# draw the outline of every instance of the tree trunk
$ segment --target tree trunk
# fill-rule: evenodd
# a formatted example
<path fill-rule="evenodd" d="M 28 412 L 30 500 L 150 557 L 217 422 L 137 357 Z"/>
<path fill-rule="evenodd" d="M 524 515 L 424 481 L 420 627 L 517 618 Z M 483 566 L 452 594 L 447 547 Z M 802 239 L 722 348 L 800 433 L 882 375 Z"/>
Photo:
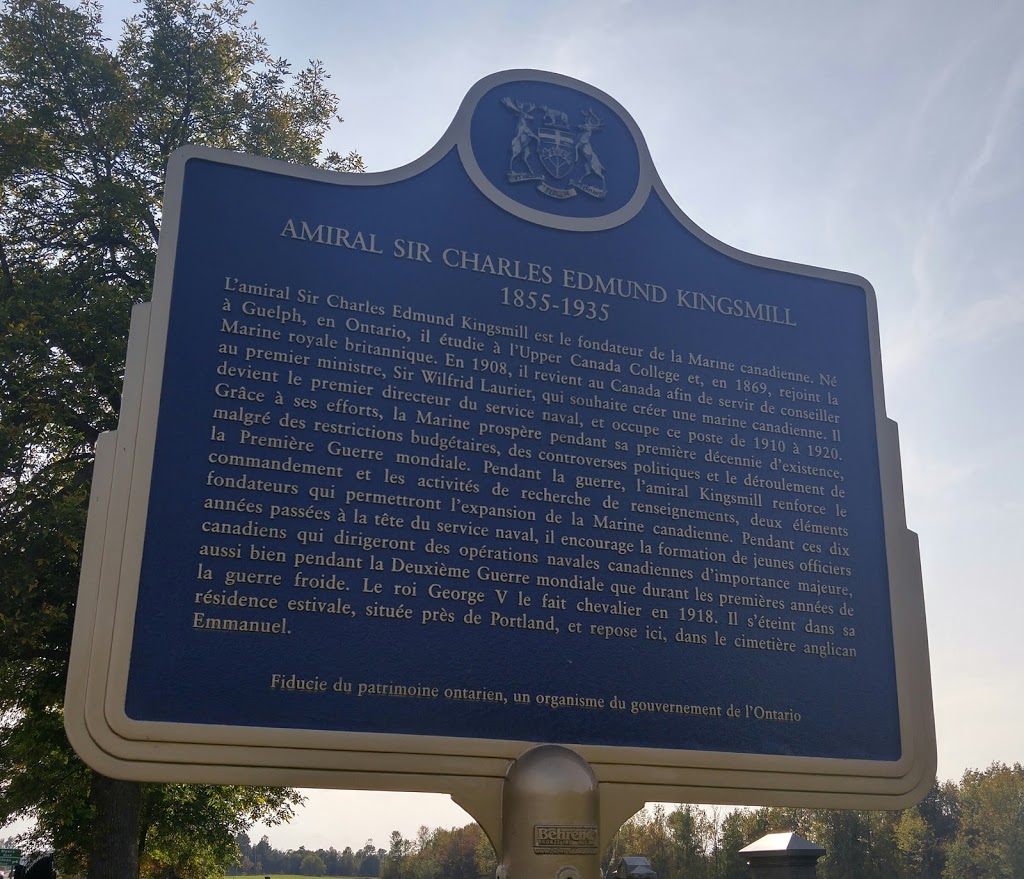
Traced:
<path fill-rule="evenodd" d="M 139 871 L 138 835 L 142 800 L 142 789 L 139 783 L 111 779 L 94 772 L 91 788 L 90 798 L 95 810 L 92 849 L 90 855 L 88 879 L 138 879 Z"/>

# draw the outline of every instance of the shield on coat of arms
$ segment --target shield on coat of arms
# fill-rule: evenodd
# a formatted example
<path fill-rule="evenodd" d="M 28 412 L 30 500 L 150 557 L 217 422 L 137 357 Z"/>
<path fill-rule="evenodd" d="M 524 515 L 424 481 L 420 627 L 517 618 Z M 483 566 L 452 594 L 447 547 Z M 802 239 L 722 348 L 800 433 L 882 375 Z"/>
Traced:
<path fill-rule="evenodd" d="M 556 179 L 562 179 L 571 171 L 575 164 L 575 135 L 570 132 L 557 128 L 538 128 L 538 135 L 539 143 L 538 154 L 543 167 Z"/>

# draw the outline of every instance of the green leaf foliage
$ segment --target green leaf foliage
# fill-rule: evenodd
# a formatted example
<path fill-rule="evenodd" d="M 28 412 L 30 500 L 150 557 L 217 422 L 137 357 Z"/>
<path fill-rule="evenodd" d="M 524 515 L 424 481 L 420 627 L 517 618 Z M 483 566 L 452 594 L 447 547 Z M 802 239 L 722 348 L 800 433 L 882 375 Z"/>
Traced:
<path fill-rule="evenodd" d="M 302 799 L 294 789 L 180 784 L 176 785 L 144 785 L 143 790 L 142 819 L 140 829 L 140 846 L 143 871 L 146 876 L 188 879 L 202 879 L 223 874 L 225 866 L 237 862 L 239 854 L 238 836 L 255 822 L 261 820 L 277 823 L 291 817 Z"/>
<path fill-rule="evenodd" d="M 495 876 L 496 858 L 489 840 L 477 823 L 458 828 L 429 830 L 426 826 L 421 827 L 416 840 L 407 840 L 397 831 L 393 831 L 390 837 L 388 850 L 381 849 L 374 852 L 372 840 L 361 851 L 353 853 L 346 847 L 345 853 L 353 854 L 354 874 L 363 877 L 375 877 L 379 875 L 381 879 L 475 879 Z M 343 854 L 336 867 L 332 858 L 327 858 L 328 868 L 327 875 L 347 875 L 332 872 L 332 868 L 342 870 L 349 865 Z"/>
<path fill-rule="evenodd" d="M 337 118 L 338 98 L 329 88 L 327 71 L 317 61 L 294 73 L 287 61 L 273 57 L 258 30 L 246 20 L 246 0 L 142 0 L 114 46 L 103 37 L 100 5 L 87 0 L 74 7 L 54 0 L 4 0 L 0 7 L 0 591 L 0 824 L 17 817 L 36 817 L 38 842 L 54 846 L 65 868 L 87 870 L 95 839 L 109 839 L 96 824 L 110 821 L 94 775 L 74 757 L 63 734 L 61 712 L 95 442 L 100 432 L 116 427 L 131 306 L 148 299 L 159 232 L 164 169 L 171 151 L 190 142 L 345 170 L 362 170 L 360 156 L 321 152 L 323 138 Z M 147 875 L 213 876 L 238 854 L 234 834 L 256 818 L 285 818 L 295 801 L 294 793 L 268 789 L 149 786 L 114 809 L 132 808 L 136 837 L 125 876 L 137 876 L 139 857 Z M 185 839 L 196 842 L 189 856 Z"/>
<path fill-rule="evenodd" d="M 1018 879 L 1024 875 L 1024 767 L 1018 762 L 1011 767 L 1001 763 L 994 763 L 985 772 L 970 770 L 964 774 L 959 787 L 960 827 L 951 846 L 943 875 L 945 879 Z"/>

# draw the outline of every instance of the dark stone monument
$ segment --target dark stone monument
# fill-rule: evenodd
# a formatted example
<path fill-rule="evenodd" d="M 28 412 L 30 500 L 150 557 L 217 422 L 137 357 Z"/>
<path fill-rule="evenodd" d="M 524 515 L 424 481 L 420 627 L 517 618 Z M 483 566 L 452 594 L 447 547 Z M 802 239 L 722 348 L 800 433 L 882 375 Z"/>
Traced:
<path fill-rule="evenodd" d="M 738 852 L 746 856 L 750 879 L 816 879 L 816 861 L 826 852 L 823 848 L 804 839 L 794 832 L 778 832 L 768 834 Z"/>
<path fill-rule="evenodd" d="M 25 879 L 56 879 L 57 874 L 53 866 L 53 856 L 47 855 L 36 860 L 25 870 L 24 875 Z"/>

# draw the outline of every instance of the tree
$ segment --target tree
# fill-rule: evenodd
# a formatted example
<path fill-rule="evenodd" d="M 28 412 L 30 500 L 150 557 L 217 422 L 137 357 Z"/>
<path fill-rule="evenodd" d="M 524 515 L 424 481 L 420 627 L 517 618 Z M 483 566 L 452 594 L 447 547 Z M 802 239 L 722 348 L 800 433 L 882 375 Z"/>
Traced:
<path fill-rule="evenodd" d="M 475 851 L 476 877 L 492 877 L 496 875 L 497 861 L 496 853 L 490 839 L 477 824 L 478 836 Z"/>
<path fill-rule="evenodd" d="M 935 841 L 933 832 L 922 816 L 917 806 L 904 810 L 901 814 L 896 830 L 897 845 L 899 849 L 903 866 L 903 875 L 910 877 L 929 877 L 933 875 L 928 869 L 929 853 L 934 849 Z"/>
<path fill-rule="evenodd" d="M 958 786 L 948 781 L 941 784 L 937 782 L 922 802 L 908 812 L 915 812 L 920 815 L 926 828 L 923 834 L 914 841 L 911 827 L 906 827 L 906 833 L 897 836 L 908 870 L 913 869 L 908 858 L 915 842 L 926 846 L 923 850 L 919 849 L 911 856 L 920 862 L 920 872 L 910 874 L 916 879 L 939 879 L 945 867 L 947 853 L 959 831 L 961 819 L 961 809 Z M 908 823 L 914 821 L 909 817 Z"/>
<path fill-rule="evenodd" d="M 646 856 L 659 877 L 666 877 L 674 875 L 673 849 L 671 837 L 664 809 L 660 804 L 650 809 L 643 809 L 625 822 L 615 835 L 605 854 L 604 867 L 613 866 L 624 856 Z"/>
<path fill-rule="evenodd" d="M 367 841 L 363 848 L 355 853 L 355 875 L 362 877 L 376 877 L 380 875 L 381 857 L 372 839 Z"/>
<path fill-rule="evenodd" d="M 341 853 L 335 847 L 330 847 L 327 851 L 321 850 L 317 853 L 323 858 L 326 870 L 326 875 L 335 876 L 346 875 L 341 872 L 340 866 L 341 860 Z"/>
<path fill-rule="evenodd" d="M 1024 874 L 1024 766 L 1018 763 L 1011 767 L 1001 763 L 994 763 L 985 771 L 967 770 L 961 781 L 959 795 L 961 810 L 960 828 L 949 850 L 943 876 L 948 879 L 1016 879 Z"/>
<path fill-rule="evenodd" d="M 717 866 L 716 879 L 747 879 L 748 873 L 745 857 L 739 854 L 740 850 L 753 842 L 762 835 L 748 835 L 747 818 L 751 813 L 744 810 L 735 810 L 725 815 L 722 822 L 719 846 L 720 854 Z"/>
<path fill-rule="evenodd" d="M 338 875 L 349 877 L 354 876 L 356 872 L 355 857 L 353 850 L 347 845 L 343 850 L 338 860 L 339 870 Z"/>
<path fill-rule="evenodd" d="M 233 867 L 229 867 L 226 871 L 227 875 L 250 875 L 254 873 L 256 869 L 256 854 L 250 838 L 247 833 L 243 832 L 237 834 L 235 838 L 239 854 L 239 859 L 237 864 Z"/>
<path fill-rule="evenodd" d="M 253 858 L 256 870 L 266 872 L 271 871 L 273 866 L 271 862 L 272 856 L 274 852 L 268 838 L 265 834 L 254 848 Z"/>
<path fill-rule="evenodd" d="M 689 805 L 681 805 L 668 815 L 668 823 L 672 844 L 672 854 L 676 875 L 684 876 L 688 879 L 702 879 L 710 874 L 708 853 L 717 843 L 717 830 L 701 807 Z"/>
<path fill-rule="evenodd" d="M 476 879 L 481 876 L 492 875 L 497 864 L 489 841 L 478 824 L 473 823 L 462 827 L 449 829 L 437 828 L 429 832 L 425 826 L 420 828 L 414 850 L 405 856 L 399 879 Z M 396 832 L 392 834 L 392 846 L 400 836 Z M 410 849 L 415 844 L 409 843 Z"/>
<path fill-rule="evenodd" d="M 146 874 L 150 876 L 176 876 L 186 879 L 223 875 L 225 866 L 236 861 L 239 855 L 237 840 L 240 831 L 267 814 L 291 814 L 292 806 L 301 799 L 292 789 L 180 784 L 176 785 L 144 785 L 140 837 L 140 847 Z"/>
<path fill-rule="evenodd" d="M 217 796 L 190 786 L 167 788 L 118 782 L 88 771 L 72 753 L 62 732 L 61 711 L 94 444 L 99 433 L 116 426 L 130 306 L 148 298 L 161 217 L 162 179 L 168 155 L 182 143 L 197 143 L 341 169 L 361 170 L 359 155 L 321 154 L 321 144 L 339 105 L 318 62 L 293 74 L 287 62 L 272 58 L 260 33 L 245 21 L 246 0 L 143 0 L 113 50 L 100 31 L 100 6 L 89 0 L 73 9 L 55 0 L 2 0 L 0 11 L 0 267 L 0 584 L 5 599 L 0 608 L 0 824 L 18 816 L 35 816 L 40 839 L 53 845 L 64 870 L 135 879 L 141 862 L 150 873 L 170 868 L 201 876 L 214 870 L 206 858 L 227 856 L 222 837 L 186 864 L 187 854 L 172 838 L 192 828 L 179 822 L 195 808 L 220 808 L 213 824 L 239 830 L 238 817 L 286 819 L 295 797 L 261 788 Z"/>
<path fill-rule="evenodd" d="M 850 810 L 815 810 L 810 838 L 826 851 L 821 860 L 819 871 L 827 879 L 859 879 L 868 875 L 866 869 L 868 844 L 863 813 Z"/>
<path fill-rule="evenodd" d="M 380 872 L 381 879 L 401 879 L 405 861 L 412 849 L 412 843 L 404 838 L 397 829 L 391 832 L 389 850 L 381 863 Z"/>
<path fill-rule="evenodd" d="M 308 876 L 324 876 L 326 872 L 326 867 L 322 858 L 316 853 L 310 852 L 301 860 L 300 871 L 301 875 Z"/>

